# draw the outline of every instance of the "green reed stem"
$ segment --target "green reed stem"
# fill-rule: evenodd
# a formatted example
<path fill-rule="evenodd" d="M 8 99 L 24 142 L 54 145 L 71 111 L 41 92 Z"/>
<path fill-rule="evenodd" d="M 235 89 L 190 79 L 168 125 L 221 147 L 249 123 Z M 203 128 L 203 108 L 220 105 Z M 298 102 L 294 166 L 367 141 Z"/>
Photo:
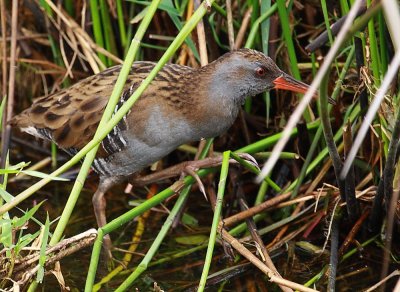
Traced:
<path fill-rule="evenodd" d="M 270 26 L 270 22 L 269 18 L 264 20 L 261 23 L 261 39 L 262 49 L 264 54 L 269 55 L 269 38 Z M 270 104 L 271 102 L 270 97 L 270 93 L 265 91 L 264 96 L 266 111 L 266 116 L 265 116 L 267 127 L 270 115 Z M 262 16 L 263 15 L 271 8 L 271 0 L 265 0 L 261 2 L 260 10 Z"/>
<path fill-rule="evenodd" d="M 321 5 L 324 18 L 325 27 L 328 34 L 328 37 L 329 41 L 331 47 L 332 45 L 334 40 L 332 34 L 329 18 L 329 16 L 327 8 L 326 0 L 321 0 Z M 336 59 L 335 60 L 336 71 L 339 72 L 338 65 Z"/>
<path fill-rule="evenodd" d="M 197 291 L 200 292 L 204 291 L 208 274 L 212 260 L 213 252 L 217 235 L 217 229 L 220 222 L 222 207 L 223 199 L 225 191 L 226 183 L 228 172 L 229 167 L 230 151 L 225 151 L 223 154 L 223 158 L 220 175 L 220 178 L 218 186 L 217 199 L 215 204 L 213 220 L 209 238 L 209 241 L 205 261 L 203 268 L 203 272 L 202 273 Z"/>
<path fill-rule="evenodd" d="M 122 47 L 125 49 L 127 45 L 127 37 L 126 28 L 125 26 L 126 22 L 124 16 L 123 6 L 127 4 L 126 2 L 122 3 L 122 0 L 118 0 L 116 1 L 117 7 L 117 12 L 118 24 L 121 42 Z"/>
<path fill-rule="evenodd" d="M 254 41 L 260 26 L 262 22 L 263 22 L 271 16 L 277 11 L 278 7 L 276 3 L 275 3 L 261 15 L 260 16 L 254 23 L 250 30 L 249 35 L 247 39 L 244 47 L 247 48 L 252 48 L 254 45 Z"/>
<path fill-rule="evenodd" d="M 110 17 L 109 8 L 105 0 L 99 0 L 100 2 L 100 9 L 101 17 L 103 32 L 104 39 L 105 49 L 110 52 L 114 55 L 117 55 L 117 51 L 115 42 L 114 31 L 113 31 Z M 107 62 L 107 66 L 109 66 L 113 65 L 113 61 L 110 58 L 106 58 Z"/>
<path fill-rule="evenodd" d="M 289 18 L 285 0 L 277 0 L 278 12 L 280 21 L 285 42 L 287 49 L 288 54 L 290 61 L 290 66 L 292 74 L 296 79 L 301 80 L 301 76 L 299 71 L 297 58 L 294 45 L 292 31 L 290 27 L 290 20 Z M 306 111 L 304 111 L 303 116 L 306 122 L 310 122 L 312 117 L 311 110 L 308 106 Z"/>
<path fill-rule="evenodd" d="M 376 86 L 379 86 L 380 82 L 380 63 L 378 51 L 379 51 L 375 31 L 375 22 L 373 17 L 369 20 L 368 25 L 369 45 L 371 56 L 370 61 L 371 59 L 371 63 L 372 71 L 373 75 Z M 371 1 L 367 0 L 367 5 L 369 6 L 371 5 Z"/>
<path fill-rule="evenodd" d="M 286 6 L 286 1 L 284 0 L 277 0 L 278 12 L 281 25 L 283 34 L 289 57 L 290 61 L 291 69 L 292 74 L 295 78 L 300 80 L 301 76 L 299 71 L 298 66 L 297 58 L 294 46 L 292 32 L 290 26 L 290 21 L 288 13 Z"/>
<path fill-rule="evenodd" d="M 380 58 L 381 64 L 380 68 L 381 70 L 381 74 L 383 77 L 386 73 L 388 66 L 388 50 L 386 37 L 387 35 L 386 27 L 386 23 L 382 12 L 381 11 L 378 15 L 378 22 L 379 38 Z"/>
<path fill-rule="evenodd" d="M 93 25 L 93 32 L 96 44 L 103 48 L 104 48 L 104 41 L 103 37 L 101 21 L 100 19 L 99 6 L 98 0 L 90 0 L 90 7 Z M 107 64 L 107 60 L 105 56 L 103 54 L 99 53 L 98 52 L 98 57 L 99 57 L 103 64 Z"/>

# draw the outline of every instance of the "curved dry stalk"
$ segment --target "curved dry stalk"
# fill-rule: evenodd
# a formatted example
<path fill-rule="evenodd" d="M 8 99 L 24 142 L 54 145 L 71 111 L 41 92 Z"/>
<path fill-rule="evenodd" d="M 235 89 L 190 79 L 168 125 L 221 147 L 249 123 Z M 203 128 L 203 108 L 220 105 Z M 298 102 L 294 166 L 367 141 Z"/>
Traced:
<path fill-rule="evenodd" d="M 252 217 L 257 214 L 265 210 L 274 206 L 287 199 L 291 196 L 292 192 L 289 192 L 272 198 L 262 203 L 250 208 L 246 210 L 231 216 L 222 220 L 225 227 L 228 227 L 233 225 L 248 218 Z"/>
<path fill-rule="evenodd" d="M 388 281 L 389 279 L 393 277 L 400 276 L 400 270 L 395 270 L 389 275 L 380 281 L 376 284 L 365 290 L 364 292 L 368 292 L 377 291 L 379 286 L 380 286 L 384 283 Z M 400 277 L 399 280 L 397 282 L 396 286 L 393 291 L 399 291 L 400 289 Z"/>
<path fill-rule="evenodd" d="M 270 256 L 269 255 L 265 245 L 262 240 L 261 236 L 258 232 L 257 227 L 253 219 L 252 218 L 248 218 L 247 220 L 246 218 L 246 223 L 253 239 L 256 245 L 257 249 L 262 257 L 263 260 L 268 267 L 269 268 L 278 276 L 282 277 L 275 266 Z M 238 192 L 239 202 L 242 211 L 250 209 L 249 208 L 243 194 L 243 190 L 240 188 Z M 280 285 L 279 287 L 284 291 L 288 292 L 293 290 L 284 286 Z"/>
<path fill-rule="evenodd" d="M 48 266 L 55 262 L 56 262 L 82 249 L 92 245 L 97 235 L 97 231 L 95 229 L 91 229 L 84 232 L 74 236 L 70 238 L 66 238 L 54 246 L 49 247 L 46 251 L 46 253 L 49 257 L 46 261 L 46 266 Z M 33 254 L 32 254 L 20 261 L 20 265 L 16 261 L 16 265 L 14 272 L 18 274 L 13 279 L 20 279 L 17 283 L 20 285 L 25 285 L 31 278 L 35 276 L 39 268 L 39 265 L 36 265 L 29 270 L 24 272 L 23 273 L 24 269 L 38 261 L 40 257 L 40 251 L 38 250 Z M 50 255 L 54 253 L 54 255 Z"/>
<path fill-rule="evenodd" d="M 248 259 L 251 263 L 261 270 L 262 272 L 268 276 L 270 281 L 279 285 L 282 285 L 294 289 L 301 291 L 308 292 L 316 292 L 316 290 L 309 288 L 299 284 L 279 277 L 260 260 L 241 244 L 238 240 L 228 233 L 225 229 L 221 229 L 221 237 L 243 256 Z"/>
<path fill-rule="evenodd" d="M 96 53 L 100 53 L 111 59 L 115 62 L 121 64 L 122 60 L 103 48 L 94 43 L 91 37 L 78 25 L 73 18 L 68 15 L 64 13 L 59 9 L 49 0 L 45 0 L 48 5 L 63 22 L 68 29 L 67 32 L 69 36 L 77 40 L 81 46 L 83 53 L 90 65 L 92 69 L 95 73 L 99 72 L 101 68 L 105 69 L 104 65 L 98 57 Z M 71 46 L 73 47 L 77 50 L 77 46 Z M 66 41 L 69 38 L 65 37 Z M 52 23 L 57 26 L 55 22 Z M 60 28 L 59 30 L 61 33 L 62 31 Z"/>

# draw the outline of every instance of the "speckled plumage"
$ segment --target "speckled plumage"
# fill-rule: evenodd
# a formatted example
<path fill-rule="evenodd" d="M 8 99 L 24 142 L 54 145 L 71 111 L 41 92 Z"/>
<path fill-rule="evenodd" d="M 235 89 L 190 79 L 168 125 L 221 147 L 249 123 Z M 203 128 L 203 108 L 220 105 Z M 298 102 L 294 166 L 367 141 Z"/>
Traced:
<path fill-rule="evenodd" d="M 94 197 L 95 209 L 99 225 L 105 224 L 105 217 L 97 212 L 104 212 L 104 192 L 115 183 L 120 181 L 165 156 L 181 144 L 201 139 L 220 135 L 232 125 L 245 98 L 275 88 L 282 88 L 282 80 L 292 86 L 289 90 L 304 92 L 308 86 L 295 80 L 280 70 L 270 58 L 259 52 L 247 49 L 242 49 L 224 55 L 208 65 L 198 69 L 169 63 L 163 68 L 126 116 L 103 141 L 93 165 L 94 169 L 100 174 L 99 188 Z M 54 141 L 60 147 L 72 154 L 86 145 L 93 137 L 120 70 L 121 66 L 115 66 L 98 74 L 85 79 L 68 88 L 51 95 L 39 98 L 27 109 L 13 119 L 11 124 L 19 127 L 23 130 L 38 137 Z M 135 62 L 132 67 L 119 103 L 116 110 L 121 106 L 153 68 L 156 63 L 148 62 Z"/>
<path fill-rule="evenodd" d="M 102 115 L 120 70 L 121 66 L 114 66 L 98 74 L 87 78 L 66 89 L 60 91 L 51 95 L 36 99 L 32 106 L 13 119 L 11 123 L 21 128 L 32 127 L 48 132 L 45 136 L 50 135 L 51 139 L 60 147 L 66 149 L 73 147 L 79 149 L 86 145 L 92 138 Z M 145 99 L 157 91 L 157 96 L 164 99 L 170 104 L 177 100 L 175 96 L 180 94 L 181 88 L 173 87 L 168 91 L 169 95 L 163 94 L 171 81 L 175 83 L 178 73 L 182 79 L 194 70 L 189 67 L 170 64 L 165 67 L 157 76 L 155 81 L 143 95 L 141 99 Z M 147 75 L 155 65 L 151 62 L 135 62 L 132 68 L 122 94 L 121 101 L 125 101 Z M 183 106 L 176 103 L 178 108 Z M 102 157 L 105 153 L 102 150 Z M 181 103 L 186 102 L 181 99 Z M 176 84 L 180 87 L 181 83 Z M 122 106 L 119 103 L 117 107 Z"/>

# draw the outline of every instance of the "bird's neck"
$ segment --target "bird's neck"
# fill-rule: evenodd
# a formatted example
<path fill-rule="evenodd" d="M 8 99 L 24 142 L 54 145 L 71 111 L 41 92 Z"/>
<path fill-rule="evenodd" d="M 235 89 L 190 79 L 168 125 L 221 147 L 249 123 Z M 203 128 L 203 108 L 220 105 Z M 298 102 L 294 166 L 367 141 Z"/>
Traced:
<path fill-rule="evenodd" d="M 240 108 L 245 99 L 247 92 L 234 87 L 232 82 L 216 71 L 216 67 L 211 64 L 196 70 L 189 78 L 187 83 L 192 85 L 185 89 L 192 88 L 190 95 L 195 99 L 199 99 L 197 103 L 196 109 L 191 111 L 191 115 L 194 119 L 196 124 L 196 128 L 199 129 L 199 135 L 203 138 L 208 138 L 217 136 L 222 134 L 232 125 L 236 118 Z"/>
<path fill-rule="evenodd" d="M 199 69 L 199 76 L 203 76 L 206 83 L 208 102 L 212 107 L 222 115 L 235 119 L 241 106 L 244 102 L 246 97 L 250 94 L 247 84 L 243 80 L 239 80 L 239 76 L 236 76 L 229 64 L 222 62 L 213 62 L 206 66 Z"/>

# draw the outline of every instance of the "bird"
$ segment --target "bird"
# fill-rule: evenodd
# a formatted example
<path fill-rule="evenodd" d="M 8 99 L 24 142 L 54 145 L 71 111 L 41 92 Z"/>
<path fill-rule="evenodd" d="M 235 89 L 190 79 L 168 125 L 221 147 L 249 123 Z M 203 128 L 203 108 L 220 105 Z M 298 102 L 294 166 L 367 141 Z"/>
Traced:
<path fill-rule="evenodd" d="M 195 68 L 171 63 L 164 66 L 131 109 L 102 141 L 92 167 L 99 175 L 99 185 L 92 199 L 98 227 L 104 226 L 107 222 L 105 213 L 106 203 L 104 196 L 107 191 L 116 184 L 124 181 L 141 170 L 166 156 L 180 145 L 198 140 L 219 136 L 228 130 L 234 122 L 246 97 L 256 95 L 272 89 L 282 89 L 304 94 L 309 86 L 281 70 L 271 58 L 261 52 L 250 49 L 240 49 L 226 53 L 214 61 L 200 68 Z M 34 136 L 54 142 L 58 147 L 73 155 L 86 145 L 93 137 L 121 68 L 119 64 L 76 83 L 70 87 L 49 95 L 36 99 L 30 107 L 12 119 L 10 124 Z M 132 66 L 119 101 L 115 108 L 115 112 L 121 107 L 154 67 L 156 63 L 147 61 L 135 61 Z M 108 239 L 105 243 L 109 249 L 111 244 Z"/>

